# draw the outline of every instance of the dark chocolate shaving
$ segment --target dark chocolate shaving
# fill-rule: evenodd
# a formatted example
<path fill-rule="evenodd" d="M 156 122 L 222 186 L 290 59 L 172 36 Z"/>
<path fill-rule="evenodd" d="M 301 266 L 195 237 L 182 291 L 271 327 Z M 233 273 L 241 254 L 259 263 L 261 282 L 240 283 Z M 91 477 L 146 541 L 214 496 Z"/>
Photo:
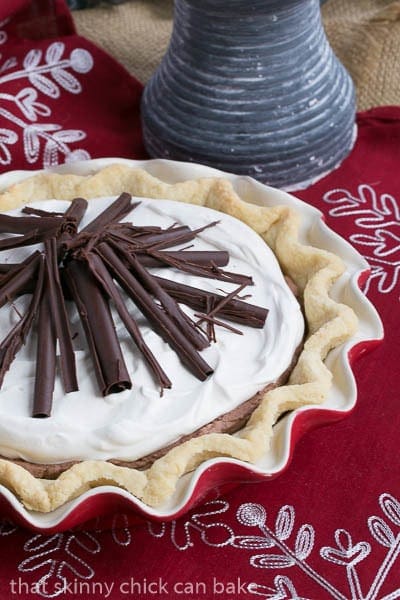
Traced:
<path fill-rule="evenodd" d="M 222 251 L 186 251 L 182 250 L 180 251 L 174 251 L 164 252 L 162 253 L 173 259 L 183 260 L 196 265 L 204 265 L 210 267 L 214 264 L 218 266 L 226 266 L 229 261 L 229 256 L 228 252 Z M 149 268 L 155 267 L 162 268 L 168 268 L 170 265 L 162 261 L 151 255 L 138 253 L 137 256 L 140 262 L 144 267 Z"/>
<path fill-rule="evenodd" d="M 22 217 L 0 214 L 0 233 L 22 234 L 28 234 L 34 231 L 42 232 L 48 230 L 56 229 L 62 220 L 63 217 L 55 216 L 50 216 L 38 218 L 36 217 Z"/>
<path fill-rule="evenodd" d="M 64 269 L 64 274 L 66 281 L 77 307 L 85 333 L 95 370 L 97 379 L 102 395 L 119 392 L 127 389 L 131 389 L 132 385 L 121 350 L 108 302 L 106 298 L 86 264 L 76 260 L 71 260 Z"/>
<path fill-rule="evenodd" d="M 103 211 L 82 230 L 82 233 L 97 233 L 102 232 L 103 229 L 111 223 L 118 221 L 131 212 L 139 203 L 132 204 L 132 198 L 130 194 L 126 193 L 122 193 L 110 206 Z"/>
<path fill-rule="evenodd" d="M 18 294 L 24 291 L 32 280 L 37 271 L 40 258 L 40 253 L 37 251 L 28 256 L 23 262 L 13 265 L 4 276 L 1 282 L 0 295 L 0 307 L 4 306 L 4 305 Z"/>
<path fill-rule="evenodd" d="M 40 304 L 37 329 L 37 344 L 36 367 L 35 381 L 32 417 L 41 418 L 49 417 L 51 415 L 52 403 L 56 373 L 56 338 L 54 326 L 52 321 L 49 302 L 48 284 L 46 280 L 44 287 L 43 295 Z"/>
<path fill-rule="evenodd" d="M 144 340 L 136 321 L 130 314 L 118 289 L 115 285 L 112 278 L 100 257 L 93 253 L 89 253 L 86 258 L 90 270 L 105 291 L 111 299 L 117 311 L 127 330 L 149 366 L 161 388 L 161 390 L 172 387 L 171 382 L 157 361 L 154 355 Z"/>
<path fill-rule="evenodd" d="M 178 355 L 189 370 L 197 377 L 201 380 L 205 380 L 213 371 L 211 368 L 198 353 L 166 313 L 154 302 L 152 297 L 142 286 L 132 274 L 110 246 L 104 242 L 96 246 L 96 251 L 108 266 L 119 283 L 145 316 L 152 324 L 155 330 L 171 347 Z"/>
<path fill-rule="evenodd" d="M 58 217 L 64 217 L 65 213 L 63 212 L 52 211 L 48 211 L 27 206 L 26 206 L 21 209 L 22 213 L 30 215 L 34 215 L 45 218 L 53 216 Z"/>
<path fill-rule="evenodd" d="M 129 264 L 129 268 L 147 291 L 159 301 L 165 312 L 186 337 L 193 345 L 196 349 L 201 350 L 205 348 L 209 345 L 206 338 L 196 329 L 193 323 L 180 308 L 175 300 L 160 286 L 155 278 L 149 273 L 145 269 L 135 255 L 130 255 L 122 251 L 120 252 Z"/>
<path fill-rule="evenodd" d="M 201 277 L 215 279 L 231 283 L 244 284 L 245 286 L 253 284 L 252 278 L 248 276 L 222 270 L 214 264 L 210 266 L 192 263 L 186 261 L 169 255 L 172 253 L 161 252 L 153 249 L 147 249 L 148 254 L 171 267 L 174 267 L 182 271 Z"/>
<path fill-rule="evenodd" d="M 49 303 L 60 350 L 60 371 L 64 389 L 66 393 L 78 390 L 78 385 L 76 373 L 75 357 L 73 349 L 71 332 L 62 290 L 58 265 L 56 238 L 52 238 L 45 241 L 45 250 L 48 286 L 49 292 Z"/>
<path fill-rule="evenodd" d="M 160 276 L 154 276 L 160 285 L 173 297 L 179 302 L 186 305 L 195 310 L 207 313 L 209 309 L 206 300 L 211 299 L 217 302 L 227 297 L 219 294 L 207 291 L 174 281 L 159 277 Z M 223 305 L 219 310 L 219 316 L 234 322 L 257 328 L 261 328 L 264 326 L 268 313 L 267 309 L 233 298 Z"/>
<path fill-rule="evenodd" d="M 38 271 L 37 284 L 28 309 L 25 314 L 11 330 L 6 337 L 0 344 L 0 388 L 3 382 L 5 374 L 8 370 L 14 359 L 16 354 L 24 343 L 27 335 L 31 327 L 37 312 L 42 293 L 44 276 L 44 260 L 42 256 L 41 258 Z"/>

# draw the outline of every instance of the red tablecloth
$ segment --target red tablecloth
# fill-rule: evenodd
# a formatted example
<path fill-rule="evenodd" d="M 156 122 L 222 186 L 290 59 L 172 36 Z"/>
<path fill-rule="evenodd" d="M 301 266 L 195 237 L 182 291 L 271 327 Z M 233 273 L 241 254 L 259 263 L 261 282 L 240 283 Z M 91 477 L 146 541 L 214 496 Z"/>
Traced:
<path fill-rule="evenodd" d="M 296 447 L 292 463 L 285 473 L 271 482 L 242 486 L 221 499 L 206 504 L 175 522 L 129 528 L 127 515 L 115 514 L 112 529 L 68 532 L 48 536 L 33 534 L 0 520 L 0 598 L 31 598 L 40 597 L 85 598 L 238 599 L 258 597 L 276 600 L 393 600 L 400 597 L 400 462 L 398 448 L 400 375 L 398 354 L 400 239 L 399 225 L 400 171 L 400 107 L 379 108 L 358 116 L 359 136 L 351 156 L 335 172 L 298 196 L 323 210 L 330 226 L 352 242 L 373 267 L 366 289 L 382 316 L 386 331 L 385 341 L 378 349 L 360 358 L 354 366 L 359 392 L 358 404 L 352 415 L 338 423 L 308 432 Z M 62 162 L 69 154 L 140 156 L 142 151 L 137 112 L 140 86 L 90 43 L 65 30 L 54 47 L 55 39 L 36 42 L 11 38 L 11 21 L 8 30 L 0 27 L 0 66 L 15 55 L 18 59 L 0 74 L 0 166 L 4 169 L 27 165 L 40 168 L 45 160 Z M 48 62 L 68 59 L 64 75 L 40 72 L 45 79 L 19 79 L 23 93 L 16 102 L 16 78 L 4 78 L 24 67 L 41 64 L 44 58 Z M 14 116 L 28 122 L 54 123 L 59 129 L 42 129 L 51 136 L 59 131 L 57 150 L 47 137 L 40 144 L 26 133 L 27 145 L 18 144 L 25 136 Z M 65 26 L 68 15 L 60 2 L 56 3 L 63 16 Z M 6 108 L 14 118 L 4 117 L 7 100 L 13 106 Z M 14 100 L 2 99 L 2 94 L 13 95 Z"/>

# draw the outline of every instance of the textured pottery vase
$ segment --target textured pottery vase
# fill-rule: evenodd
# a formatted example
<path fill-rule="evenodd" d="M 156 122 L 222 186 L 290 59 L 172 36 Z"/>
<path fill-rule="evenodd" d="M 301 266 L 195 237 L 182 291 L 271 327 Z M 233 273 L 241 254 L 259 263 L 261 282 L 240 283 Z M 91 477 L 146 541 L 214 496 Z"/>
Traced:
<path fill-rule="evenodd" d="M 175 0 L 174 25 L 170 44 L 160 66 L 145 88 L 142 104 L 142 115 L 145 144 L 150 156 L 197 162 L 238 174 L 250 175 L 277 187 L 301 187 L 335 168 L 349 152 L 355 139 L 355 108 L 354 87 L 350 77 L 331 49 L 322 26 L 319 0 Z"/>

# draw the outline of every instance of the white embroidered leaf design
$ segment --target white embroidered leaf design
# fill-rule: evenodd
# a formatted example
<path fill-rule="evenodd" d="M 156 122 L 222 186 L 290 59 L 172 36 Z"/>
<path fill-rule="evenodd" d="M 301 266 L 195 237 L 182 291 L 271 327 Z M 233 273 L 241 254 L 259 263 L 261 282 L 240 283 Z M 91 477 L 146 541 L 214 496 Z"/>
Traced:
<path fill-rule="evenodd" d="M 243 549 L 267 549 L 272 547 L 276 544 L 271 538 L 262 536 L 235 536 L 232 546 Z"/>
<path fill-rule="evenodd" d="M 18 63 L 15 57 L 8 57 L 0 67 L 0 115 L 6 123 L 10 123 L 10 128 L 0 128 L 0 165 L 9 165 L 13 159 L 10 146 L 17 143 L 20 138 L 23 142 L 26 161 L 30 164 L 36 164 L 41 160 L 43 168 L 51 167 L 63 162 L 71 162 L 91 159 L 90 153 L 83 148 L 73 148 L 72 145 L 86 138 L 86 133 L 78 129 L 69 129 L 62 131 L 62 125 L 38 121 L 51 115 L 51 108 L 45 103 L 40 101 L 40 95 L 57 100 L 64 91 L 76 95 L 82 92 L 82 82 L 71 71 L 80 74 L 88 73 L 93 67 L 93 57 L 88 50 L 81 48 L 74 48 L 68 57 L 63 57 L 66 45 L 60 41 L 52 41 L 44 51 L 34 48 L 27 52 L 20 68 L 16 69 Z M 30 86 L 17 86 L 18 92 L 11 92 L 6 88 L 3 92 L 3 85 L 19 80 L 29 80 Z M 0 30 L 0 35 L 7 35 Z"/>
<path fill-rule="evenodd" d="M 294 559 L 289 556 L 284 555 L 272 554 L 253 555 L 250 560 L 251 565 L 257 568 L 272 569 L 279 569 L 292 567 L 295 563 Z"/>
<path fill-rule="evenodd" d="M 112 536 L 116 544 L 120 546 L 126 546 L 130 545 L 132 538 L 131 533 L 129 527 L 129 522 L 128 518 L 126 514 L 120 514 L 118 513 L 114 515 L 112 522 Z"/>
<path fill-rule="evenodd" d="M 53 135 L 53 139 L 54 139 L 60 142 L 67 143 L 72 143 L 81 140 L 85 138 L 85 132 L 78 130 L 58 130 Z"/>
<path fill-rule="evenodd" d="M 37 131 L 36 127 L 32 126 L 26 128 L 23 133 L 24 142 L 25 156 L 28 162 L 32 164 L 38 160 L 40 152 L 40 140 Z"/>
<path fill-rule="evenodd" d="M 293 506 L 286 505 L 282 506 L 278 513 L 276 520 L 275 527 L 275 533 L 278 539 L 282 541 L 288 539 L 292 532 L 295 518 L 295 514 Z"/>
<path fill-rule="evenodd" d="M 55 141 L 49 139 L 45 145 L 43 157 L 43 163 L 45 168 L 49 168 L 58 164 L 58 147 Z"/>
<path fill-rule="evenodd" d="M 296 557 L 300 560 L 305 560 L 310 554 L 313 548 L 315 535 L 314 528 L 308 524 L 303 524 L 299 530 L 296 538 L 295 547 L 295 551 Z"/>
<path fill-rule="evenodd" d="M 298 595 L 291 579 L 285 576 L 279 575 L 274 578 L 274 588 L 262 584 L 250 583 L 248 586 L 248 591 L 252 594 L 261 596 L 269 600 L 303 600 Z"/>
<path fill-rule="evenodd" d="M 366 283 L 364 292 L 368 292 L 374 283 L 379 292 L 387 294 L 394 291 L 399 281 L 400 269 L 400 238 L 399 234 L 400 220 L 400 207 L 397 201 L 392 195 L 385 193 L 378 194 L 372 186 L 365 184 L 360 184 L 355 195 L 345 189 L 339 189 L 331 190 L 324 195 L 324 201 L 335 207 L 328 209 L 331 217 L 345 217 L 348 223 L 352 217 L 355 226 L 365 231 L 360 232 L 356 231 L 349 236 L 350 241 L 360 250 L 371 266 L 371 273 Z"/>
<path fill-rule="evenodd" d="M 86 561 L 81 558 L 81 554 L 94 555 L 100 551 L 100 545 L 94 536 L 86 532 L 75 534 L 56 534 L 52 536 L 47 536 L 40 534 L 33 536 L 24 546 L 24 550 L 32 555 L 19 563 L 19 572 L 38 572 L 39 577 L 36 586 L 40 595 L 46 597 L 56 597 L 68 591 L 68 581 L 78 578 L 88 580 L 94 577 L 94 570 Z"/>
<path fill-rule="evenodd" d="M 370 545 L 366 542 L 359 542 L 353 545 L 351 536 L 345 529 L 338 529 L 335 533 L 335 540 L 337 544 L 337 548 L 329 547 L 325 547 L 321 548 L 320 553 L 324 559 L 339 565 L 353 566 L 364 559 L 370 552 Z"/>
<path fill-rule="evenodd" d="M 15 57 L 11 57 L 7 59 L 0 68 L 0 73 L 2 73 L 9 69 L 13 68 L 17 65 L 17 61 Z"/>
<path fill-rule="evenodd" d="M 47 77 L 39 73 L 29 73 L 29 80 L 39 91 L 48 96 L 57 99 L 60 95 L 59 87 L 52 81 Z"/>
<path fill-rule="evenodd" d="M 371 516 L 368 520 L 368 525 L 371 533 L 376 540 L 382 545 L 389 548 L 395 543 L 395 537 L 392 531 L 383 519 L 377 516 Z"/>
<path fill-rule="evenodd" d="M 7 145 L 14 144 L 18 141 L 18 137 L 16 133 L 8 129 L 0 128 L 0 164 L 5 165 L 10 164 L 11 160 L 11 153 Z"/>
<path fill-rule="evenodd" d="M 48 48 L 46 52 L 46 60 L 47 64 L 52 65 L 57 63 L 61 58 L 65 48 L 65 44 L 61 42 L 57 41 L 57 42 L 52 43 Z"/>
<path fill-rule="evenodd" d="M 50 109 L 45 105 L 37 101 L 38 96 L 37 92 L 34 88 L 29 87 L 21 89 L 15 97 L 15 102 L 18 107 L 21 111 L 25 117 L 31 121 L 36 121 L 38 116 L 49 116 L 51 113 Z"/>
<path fill-rule="evenodd" d="M 27 54 L 23 62 L 23 66 L 25 70 L 30 71 L 32 70 L 39 65 L 42 55 L 42 51 L 38 49 L 31 49 Z"/>
<path fill-rule="evenodd" d="M 400 237 L 390 231 L 383 229 L 376 229 L 375 235 L 361 234 L 355 234 L 351 237 L 353 242 L 364 246 L 369 246 L 374 248 L 374 255 L 377 257 L 383 257 L 385 258 L 400 251 Z"/>
<path fill-rule="evenodd" d="M 82 87 L 80 83 L 76 77 L 64 69 L 60 68 L 55 68 L 52 72 L 53 77 L 61 87 L 62 87 L 67 91 L 74 94 L 78 94 L 82 91 Z"/>
<path fill-rule="evenodd" d="M 395 498 L 391 495 L 387 493 L 381 495 L 379 502 L 383 512 L 392 522 L 398 526 L 400 526 L 400 502 Z"/>

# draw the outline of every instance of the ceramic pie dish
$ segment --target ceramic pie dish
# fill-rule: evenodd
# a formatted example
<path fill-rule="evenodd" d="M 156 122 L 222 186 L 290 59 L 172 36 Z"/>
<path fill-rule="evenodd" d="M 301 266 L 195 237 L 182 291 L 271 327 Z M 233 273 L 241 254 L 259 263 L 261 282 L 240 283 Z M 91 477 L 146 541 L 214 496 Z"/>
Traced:
<path fill-rule="evenodd" d="M 241 449 L 242 433 L 229 442 L 231 456 L 223 449 L 218 457 L 220 438 L 215 440 L 217 445 L 206 449 L 201 460 L 193 460 L 196 454 L 184 455 L 184 466 L 161 459 L 162 466 L 167 468 L 168 478 L 151 468 L 144 474 L 147 478 L 143 495 L 139 490 L 136 498 L 126 480 L 121 485 L 102 485 L 114 477 L 114 471 L 107 466 L 91 490 L 93 478 L 88 477 L 70 493 L 43 507 L 41 499 L 32 501 L 25 487 L 25 479 L 17 481 L 20 473 L 8 480 L 4 480 L 1 499 L 4 514 L 28 527 L 49 532 L 69 528 L 88 519 L 121 507 L 144 517 L 162 520 L 176 518 L 216 489 L 220 491 L 239 481 L 256 481 L 277 476 L 287 466 L 298 438 L 306 430 L 341 418 L 350 412 L 355 405 L 357 393 L 350 362 L 359 354 L 382 338 L 382 326 L 375 310 L 359 289 L 360 282 L 368 271 L 368 266 L 350 245 L 326 227 L 318 211 L 284 192 L 269 188 L 249 178 L 226 174 L 204 166 L 160 160 L 148 161 L 130 161 L 119 159 L 100 159 L 56 168 L 59 174 L 89 177 L 117 163 L 124 169 L 142 169 L 145 192 L 134 195 L 152 197 L 169 197 L 164 190 L 179 188 L 181 182 L 223 179 L 229 189 L 228 197 L 235 196 L 244 220 L 252 222 L 255 229 L 263 212 L 258 206 L 268 208 L 267 215 L 285 215 L 293 212 L 301 217 L 300 226 L 287 221 L 284 230 L 268 225 L 269 242 L 278 256 L 295 227 L 296 248 L 312 248 L 313 258 L 309 271 L 321 271 L 318 261 L 332 255 L 334 274 L 321 272 L 316 279 L 329 280 L 323 291 L 323 303 L 330 307 L 342 328 L 320 342 L 316 354 L 323 354 L 324 364 L 308 367 L 293 377 L 291 391 L 307 384 L 307 394 L 302 393 L 301 402 L 284 400 L 278 410 L 270 409 L 260 428 L 260 418 L 251 421 L 242 438 L 257 434 L 256 445 L 262 449 L 250 463 Z M 13 172 L 0 176 L 0 192 L 11 188 L 35 174 L 31 172 Z M 307 345 L 308 354 L 313 354 L 324 320 L 312 317 L 308 324 L 314 342 Z M 322 394 L 320 385 L 314 395 L 313 369 L 322 369 Z M 40 187 L 33 200 L 60 197 L 52 190 L 43 191 Z M 54 483 L 40 480 L 37 484 L 44 498 Z M 260 435 L 267 427 L 269 444 L 259 443 Z M 294 277 L 301 283 L 303 275 L 290 268 Z M 310 308 L 315 296 L 311 295 L 304 304 Z M 334 270 L 343 261 L 347 269 Z M 167 494 L 162 488 L 163 481 L 167 480 Z M 287 257 L 284 252 L 279 258 L 283 264 Z M 284 416 L 272 427 L 277 417 L 284 412 Z M 93 196 L 106 195 L 99 192 L 94 188 Z M 332 348 L 325 358 L 325 348 Z M 1 211 L 10 207 L 4 202 Z M 179 448 L 173 456 L 181 456 Z M 113 192 L 126 190 L 116 189 L 113 182 Z M 219 190 L 218 198 L 225 194 Z"/>

